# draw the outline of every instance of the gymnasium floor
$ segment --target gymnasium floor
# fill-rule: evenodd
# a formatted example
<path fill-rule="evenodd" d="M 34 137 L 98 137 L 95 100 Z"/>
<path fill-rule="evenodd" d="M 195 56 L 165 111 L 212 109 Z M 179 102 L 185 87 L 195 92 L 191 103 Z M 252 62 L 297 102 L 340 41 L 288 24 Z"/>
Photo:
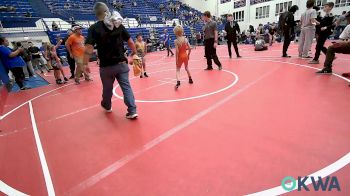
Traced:
<path fill-rule="evenodd" d="M 52 85 L 21 92 L 9 94 L 0 123 L 0 190 L 5 193 L 36 195 L 184 195 L 243 195 L 257 193 L 264 195 L 279 195 L 286 192 L 280 187 L 282 179 L 287 176 L 337 176 L 342 192 L 293 191 L 285 195 L 350 195 L 350 112 L 350 81 L 336 74 L 350 71 L 350 56 L 337 55 L 333 76 L 318 75 L 314 73 L 323 65 L 309 66 L 306 60 L 297 58 L 297 45 L 292 44 L 289 50 L 290 59 L 280 58 L 282 45 L 276 44 L 267 51 L 254 52 L 252 46 L 240 45 L 242 59 L 229 59 L 225 46 L 219 46 L 218 54 L 223 65 L 223 70 L 204 71 L 206 61 L 203 56 L 203 46 L 192 51 L 190 66 L 194 81 L 193 85 L 188 84 L 184 68 L 182 72 L 183 81 L 178 91 L 174 90 L 175 80 L 174 57 L 165 57 L 165 51 L 152 53 L 147 56 L 149 78 L 130 78 L 137 101 L 139 118 L 133 121 L 125 119 L 126 108 L 120 98 L 121 92 L 117 85 L 113 102 L 113 113 L 107 114 L 99 106 L 101 95 L 101 84 L 96 63 L 90 65 L 94 78 L 93 83 L 83 82 L 78 86 L 71 81 L 65 86 Z M 45 75 L 48 81 L 53 82 L 53 75 Z M 324 54 L 319 61 L 324 63 Z"/>

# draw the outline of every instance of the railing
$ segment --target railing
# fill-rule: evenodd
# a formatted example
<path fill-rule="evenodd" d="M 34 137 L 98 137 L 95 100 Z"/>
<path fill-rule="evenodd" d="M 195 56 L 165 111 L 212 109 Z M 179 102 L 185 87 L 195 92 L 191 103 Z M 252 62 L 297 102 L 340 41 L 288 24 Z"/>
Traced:
<path fill-rule="evenodd" d="M 0 32 L 3 33 L 16 33 L 33 32 L 40 32 L 45 31 L 47 30 L 41 19 L 42 18 L 37 17 L 33 17 L 31 18 L 36 18 L 39 20 L 34 23 L 36 23 L 36 27 L 21 27 L 3 28 L 1 25 L 0 29 Z"/>

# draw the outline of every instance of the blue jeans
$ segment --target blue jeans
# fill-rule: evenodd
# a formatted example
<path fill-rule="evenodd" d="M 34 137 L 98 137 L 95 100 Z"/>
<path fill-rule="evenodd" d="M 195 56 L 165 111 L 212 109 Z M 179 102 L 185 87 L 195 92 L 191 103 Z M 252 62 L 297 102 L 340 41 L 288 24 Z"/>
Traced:
<path fill-rule="evenodd" d="M 112 66 L 104 67 L 100 67 L 100 75 L 103 86 L 103 92 L 101 105 L 102 103 L 105 108 L 111 108 L 111 100 L 113 93 L 113 85 L 116 78 L 120 86 L 124 96 L 124 102 L 125 104 L 128 108 L 128 113 L 132 114 L 136 113 L 136 107 L 134 95 L 129 81 L 129 69 L 128 64 L 124 63 L 122 63 Z"/>
<path fill-rule="evenodd" d="M 344 29 L 347 27 L 345 26 L 340 26 L 340 25 L 336 27 L 335 30 L 336 31 L 335 34 L 334 39 L 339 39 L 339 37 Z"/>

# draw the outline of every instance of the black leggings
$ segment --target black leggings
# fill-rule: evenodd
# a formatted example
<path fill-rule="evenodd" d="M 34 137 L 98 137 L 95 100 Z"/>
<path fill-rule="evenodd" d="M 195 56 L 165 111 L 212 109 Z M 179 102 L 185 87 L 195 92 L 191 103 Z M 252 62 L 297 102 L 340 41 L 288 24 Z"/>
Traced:
<path fill-rule="evenodd" d="M 70 69 L 71 75 L 74 76 L 75 74 L 75 66 L 76 68 L 75 64 L 75 60 L 70 57 L 69 53 L 67 53 L 67 58 Z"/>
<path fill-rule="evenodd" d="M 10 70 L 13 74 L 15 78 L 15 80 L 18 86 L 21 88 L 25 85 L 23 83 L 25 76 L 23 70 L 23 68 L 21 67 L 14 67 L 16 68 L 11 68 Z"/>
<path fill-rule="evenodd" d="M 290 44 L 291 42 L 291 33 L 289 29 L 287 30 L 285 30 L 283 34 L 284 36 L 283 52 L 283 56 L 287 56 L 287 52 Z"/>
<path fill-rule="evenodd" d="M 166 44 L 167 54 L 168 57 L 171 52 L 171 55 L 175 55 L 174 54 L 171 49 L 170 46 L 170 44 Z"/>
<path fill-rule="evenodd" d="M 240 56 L 239 53 L 237 44 L 236 37 L 232 40 L 227 40 L 228 50 L 230 58 L 232 56 L 231 45 L 232 44 L 235 50 L 237 57 Z"/>

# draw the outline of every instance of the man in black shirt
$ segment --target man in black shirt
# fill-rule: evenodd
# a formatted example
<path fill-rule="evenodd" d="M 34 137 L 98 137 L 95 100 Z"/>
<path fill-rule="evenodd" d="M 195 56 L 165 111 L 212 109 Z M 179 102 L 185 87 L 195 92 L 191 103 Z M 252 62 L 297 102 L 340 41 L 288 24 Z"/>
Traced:
<path fill-rule="evenodd" d="M 124 102 L 128 107 L 128 112 L 125 117 L 129 119 L 134 119 L 138 117 L 136 110 L 135 99 L 129 80 L 129 73 L 128 60 L 124 54 L 124 42 L 127 42 L 132 51 L 132 55 L 136 53 L 136 49 L 133 41 L 124 26 L 118 22 L 118 18 L 108 17 L 109 10 L 106 4 L 99 2 L 97 2 L 94 7 L 94 11 L 99 21 L 92 25 L 89 29 L 85 45 L 86 49 L 85 50 L 84 65 L 87 65 L 95 45 L 97 46 L 98 55 L 100 62 L 100 75 L 103 87 L 103 92 L 101 106 L 108 112 L 112 112 L 111 101 L 114 81 L 117 80 L 123 92 L 124 98 Z"/>
<path fill-rule="evenodd" d="M 289 9 L 289 11 L 282 13 L 279 19 L 279 27 L 284 37 L 283 52 L 283 53 L 282 57 L 286 57 L 288 58 L 291 56 L 287 55 L 287 51 L 291 41 L 292 36 L 294 36 L 294 28 L 296 25 L 294 20 L 294 16 L 295 12 L 299 9 L 298 6 L 294 5 Z"/>
<path fill-rule="evenodd" d="M 44 73 L 42 69 L 43 68 L 47 70 L 49 72 L 51 71 L 46 67 L 45 63 L 41 57 L 40 53 L 41 53 L 40 49 L 36 46 L 34 46 L 32 42 L 29 42 L 29 46 L 30 46 L 28 49 L 32 56 L 32 63 L 33 67 L 40 70 L 42 74 Z"/>
<path fill-rule="evenodd" d="M 240 57 L 237 45 L 237 32 L 239 35 L 240 31 L 240 28 L 237 22 L 233 20 L 233 16 L 232 14 L 228 14 L 227 16 L 227 20 L 228 22 L 226 23 L 225 28 L 226 35 L 228 47 L 229 57 L 232 58 L 231 45 L 232 44 L 233 44 L 237 57 L 237 58 L 241 58 Z"/>
<path fill-rule="evenodd" d="M 319 58 L 321 51 L 325 54 L 327 54 L 327 49 L 324 45 L 328 37 L 332 34 L 333 34 L 333 29 L 335 28 L 335 24 L 334 17 L 331 13 L 332 8 L 333 10 L 334 4 L 333 2 L 329 2 L 325 4 L 323 10 L 326 14 L 325 16 L 320 19 L 320 25 L 317 25 L 317 26 L 319 30 L 320 31 L 316 32 L 318 36 L 316 48 L 315 56 L 313 60 L 308 63 L 311 64 L 319 64 Z"/>

